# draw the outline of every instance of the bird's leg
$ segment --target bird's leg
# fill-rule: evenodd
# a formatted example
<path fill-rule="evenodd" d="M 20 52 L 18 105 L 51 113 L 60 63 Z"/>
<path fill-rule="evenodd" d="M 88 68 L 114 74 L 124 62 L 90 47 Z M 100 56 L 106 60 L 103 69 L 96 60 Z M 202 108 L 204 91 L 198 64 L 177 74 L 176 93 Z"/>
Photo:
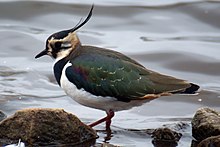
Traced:
<path fill-rule="evenodd" d="M 93 127 L 97 125 L 106 121 L 106 129 L 110 129 L 111 121 L 111 119 L 114 115 L 114 111 L 110 110 L 107 112 L 106 111 L 107 115 L 107 116 L 89 125 L 91 127 Z"/>
<path fill-rule="evenodd" d="M 107 112 L 105 113 L 107 113 L 106 122 L 106 130 L 110 130 L 111 120 L 114 116 L 114 111 L 110 110 Z"/>
<path fill-rule="evenodd" d="M 88 125 L 91 127 L 93 127 L 105 121 L 106 121 L 107 116 L 97 121 L 90 124 Z"/>

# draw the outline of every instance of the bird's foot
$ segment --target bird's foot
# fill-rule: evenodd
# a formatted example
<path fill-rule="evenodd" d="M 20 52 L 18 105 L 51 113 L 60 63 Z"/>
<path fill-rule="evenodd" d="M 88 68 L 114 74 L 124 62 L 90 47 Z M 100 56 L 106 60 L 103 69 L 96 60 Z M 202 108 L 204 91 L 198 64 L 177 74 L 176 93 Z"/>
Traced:
<path fill-rule="evenodd" d="M 108 142 L 110 139 L 111 141 L 111 139 L 113 135 L 111 128 L 109 127 L 108 129 L 107 127 L 105 131 L 106 135 L 104 138 L 104 142 Z"/>

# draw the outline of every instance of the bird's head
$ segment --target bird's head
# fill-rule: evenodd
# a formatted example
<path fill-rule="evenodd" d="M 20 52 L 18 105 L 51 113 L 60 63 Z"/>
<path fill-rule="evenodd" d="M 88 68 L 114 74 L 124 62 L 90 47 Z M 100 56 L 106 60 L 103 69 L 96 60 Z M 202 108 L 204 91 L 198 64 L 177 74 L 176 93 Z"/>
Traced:
<path fill-rule="evenodd" d="M 82 22 L 81 21 L 74 27 L 70 29 L 57 32 L 48 37 L 48 38 L 46 41 L 46 48 L 41 52 L 34 57 L 37 58 L 41 57 L 45 55 L 48 55 L 55 59 L 61 59 L 67 56 L 80 45 L 80 41 L 77 36 L 76 34 L 76 30 L 83 26 L 87 21 L 91 18 L 94 5 L 93 7 L 93 4 L 88 15 L 86 19 Z"/>

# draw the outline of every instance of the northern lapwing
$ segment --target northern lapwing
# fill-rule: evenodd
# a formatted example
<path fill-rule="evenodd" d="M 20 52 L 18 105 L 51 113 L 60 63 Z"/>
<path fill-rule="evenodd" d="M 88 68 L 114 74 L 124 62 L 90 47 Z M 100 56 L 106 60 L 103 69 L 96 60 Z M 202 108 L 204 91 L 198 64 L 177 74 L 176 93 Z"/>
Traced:
<path fill-rule="evenodd" d="M 35 58 L 38 58 L 45 55 L 48 55 L 55 59 L 55 63 L 53 68 L 55 77 L 59 86 L 63 88 L 67 95 L 69 96 L 77 102 L 85 106 L 98 109 L 103 110 L 107 113 L 107 116 L 89 125 L 92 127 L 102 122 L 106 122 L 106 129 L 110 127 L 111 121 L 115 111 L 125 110 L 141 104 L 144 102 L 163 96 L 182 93 L 193 94 L 199 89 L 198 85 L 188 82 L 184 80 L 161 74 L 148 69 L 136 61 L 121 53 L 104 48 L 82 45 L 76 33 L 76 31 L 89 21 L 92 15 L 93 5 L 87 17 L 83 22 L 79 22 L 75 27 L 52 34 L 46 41 L 46 49 L 39 53 Z"/>

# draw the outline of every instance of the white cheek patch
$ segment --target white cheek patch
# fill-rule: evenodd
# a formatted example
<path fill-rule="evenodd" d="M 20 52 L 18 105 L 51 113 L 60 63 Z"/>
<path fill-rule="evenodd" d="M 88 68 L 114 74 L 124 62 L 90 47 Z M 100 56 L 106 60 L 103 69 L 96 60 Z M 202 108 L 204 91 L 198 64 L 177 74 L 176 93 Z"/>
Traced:
<path fill-rule="evenodd" d="M 70 42 L 64 42 L 61 44 L 61 48 L 70 48 L 72 46 Z"/>

